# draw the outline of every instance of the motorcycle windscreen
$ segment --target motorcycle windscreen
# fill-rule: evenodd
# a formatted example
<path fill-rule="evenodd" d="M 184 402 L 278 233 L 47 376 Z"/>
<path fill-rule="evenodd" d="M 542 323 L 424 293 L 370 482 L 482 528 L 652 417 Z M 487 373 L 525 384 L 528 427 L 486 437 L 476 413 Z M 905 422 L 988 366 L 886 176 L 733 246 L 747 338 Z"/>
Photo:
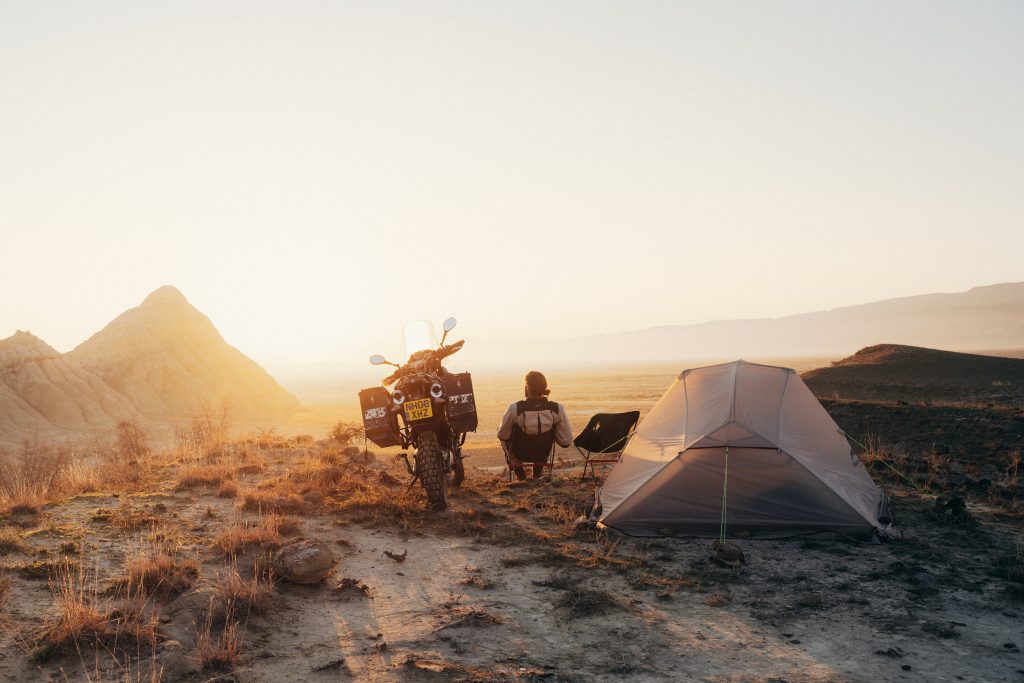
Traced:
<path fill-rule="evenodd" d="M 419 351 L 436 349 L 438 344 L 432 323 L 426 320 L 421 320 L 408 323 L 404 328 L 405 351 L 407 358 Z"/>

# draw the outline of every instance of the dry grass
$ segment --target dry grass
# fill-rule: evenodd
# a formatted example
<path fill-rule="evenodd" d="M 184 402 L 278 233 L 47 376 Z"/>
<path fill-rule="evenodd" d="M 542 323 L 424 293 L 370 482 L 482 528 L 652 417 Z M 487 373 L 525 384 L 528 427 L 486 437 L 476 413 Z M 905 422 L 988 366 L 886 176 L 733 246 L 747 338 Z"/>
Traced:
<path fill-rule="evenodd" d="M 199 576 L 200 565 L 196 560 L 182 558 L 174 551 L 163 545 L 157 545 L 137 551 L 127 558 L 122 575 L 116 583 L 123 587 L 129 596 L 156 596 L 164 599 L 168 599 L 178 595 L 190 588 Z"/>
<path fill-rule="evenodd" d="M 64 469 L 70 460 L 70 453 L 41 445 L 31 445 L 26 443 L 18 455 L 0 465 L 0 509 L 9 514 L 34 516 L 38 514 L 47 502 L 60 496 L 65 487 Z"/>
<path fill-rule="evenodd" d="M 14 552 L 23 552 L 27 549 L 23 539 L 22 533 L 13 528 L 5 526 L 0 528 L 0 554 L 8 554 Z"/>
<path fill-rule="evenodd" d="M 211 464 L 190 464 L 182 465 L 178 470 L 176 490 L 184 490 L 199 487 L 219 487 L 229 481 L 234 481 L 237 469 L 234 465 L 219 462 Z"/>
<path fill-rule="evenodd" d="M 107 520 L 113 527 L 126 531 L 134 531 L 146 527 L 151 527 L 158 523 L 159 518 L 147 510 L 136 507 L 128 500 L 122 500 L 118 507 L 109 512 Z"/>
<path fill-rule="evenodd" d="M 158 637 L 156 616 L 151 613 L 148 617 L 145 602 L 138 600 L 127 600 L 115 606 L 101 593 L 95 571 L 89 572 L 81 565 L 64 563 L 50 584 L 54 599 L 57 615 L 45 624 L 38 638 L 34 658 L 38 661 L 45 661 L 64 651 L 74 651 L 81 655 L 88 648 L 97 653 L 101 650 L 115 656 L 119 652 L 137 651 L 140 645 L 155 645 Z"/>
<path fill-rule="evenodd" d="M 4 573 L 0 573 L 0 608 L 2 608 L 10 595 L 12 588 L 12 582 L 9 576 Z"/>
<path fill-rule="evenodd" d="M 240 551 L 252 548 L 273 549 L 281 545 L 282 540 L 277 517 L 272 515 L 261 517 L 257 522 L 238 521 L 224 529 L 214 540 L 214 545 L 227 555 L 237 555 Z"/>
<path fill-rule="evenodd" d="M 264 489 L 255 489 L 247 491 L 242 494 L 242 508 L 249 511 L 264 513 L 301 513 L 307 511 L 307 502 L 295 489 L 294 485 L 282 480 L 278 480 L 272 483 L 272 488 Z"/>
<path fill-rule="evenodd" d="M 216 494 L 218 498 L 232 498 L 236 497 L 238 492 L 237 483 L 233 480 L 229 480 L 221 483 Z"/>
<path fill-rule="evenodd" d="M 273 572 L 268 563 L 261 563 L 266 567 L 266 571 L 261 571 L 259 566 L 254 567 L 252 578 L 243 578 L 235 567 L 230 567 L 218 576 L 214 584 L 215 591 L 226 607 L 227 615 L 241 615 L 246 617 L 250 614 L 263 614 L 269 607 L 273 596 L 274 584 Z"/>
<path fill-rule="evenodd" d="M 183 460 L 197 460 L 217 457 L 229 441 L 230 421 L 230 410 L 227 404 L 223 403 L 218 407 L 206 406 L 192 414 L 189 424 L 177 431 L 177 456 Z"/>
<path fill-rule="evenodd" d="M 215 626 L 215 622 L 219 621 L 215 615 L 213 607 L 208 611 L 203 626 L 197 635 L 196 650 L 196 658 L 203 671 L 210 672 L 230 672 L 237 668 L 241 658 L 241 649 L 242 643 L 238 622 L 229 619 L 219 630 Z"/>
<path fill-rule="evenodd" d="M 122 421 L 117 426 L 115 447 L 122 459 L 129 461 L 142 461 L 148 458 L 151 452 L 148 443 L 148 435 L 135 421 Z"/>

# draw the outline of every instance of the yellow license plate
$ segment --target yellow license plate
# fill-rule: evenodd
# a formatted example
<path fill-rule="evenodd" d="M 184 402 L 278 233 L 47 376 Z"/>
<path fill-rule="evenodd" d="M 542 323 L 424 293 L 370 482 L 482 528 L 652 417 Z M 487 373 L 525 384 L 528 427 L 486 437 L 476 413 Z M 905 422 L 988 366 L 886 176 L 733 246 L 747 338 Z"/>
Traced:
<path fill-rule="evenodd" d="M 426 398 L 412 401 L 407 401 L 404 405 L 405 416 L 408 421 L 412 421 L 425 419 L 433 417 L 431 399 Z"/>

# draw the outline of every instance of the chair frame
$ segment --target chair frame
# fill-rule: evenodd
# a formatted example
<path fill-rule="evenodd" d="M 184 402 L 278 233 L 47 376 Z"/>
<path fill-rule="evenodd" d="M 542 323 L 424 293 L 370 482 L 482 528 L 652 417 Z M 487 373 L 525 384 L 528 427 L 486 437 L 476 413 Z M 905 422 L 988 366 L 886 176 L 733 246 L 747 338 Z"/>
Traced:
<path fill-rule="evenodd" d="M 515 469 L 519 467 L 541 467 L 543 473 L 543 468 L 548 468 L 547 480 L 551 482 L 553 475 L 554 458 L 556 447 L 553 431 L 552 432 L 551 444 L 548 455 L 547 460 L 543 462 L 523 461 L 516 458 L 511 449 L 513 439 L 501 442 L 504 451 L 506 462 L 506 467 L 510 483 L 515 480 Z"/>
<path fill-rule="evenodd" d="M 582 449 L 574 442 L 574 446 L 583 458 L 584 462 L 583 469 L 580 480 L 582 483 L 586 478 L 587 468 L 589 467 L 594 478 L 598 478 L 596 472 L 595 463 L 600 463 L 604 464 L 617 463 L 621 460 L 621 453 L 632 437 L 640 421 L 636 420 L 625 435 L 609 447 L 597 452 L 586 449 Z M 593 457 L 611 453 L 616 453 L 615 457 L 611 458 L 607 458 Z M 591 426 L 589 420 L 587 427 Z M 608 450 L 611 448 L 616 448 L 616 450 Z"/>

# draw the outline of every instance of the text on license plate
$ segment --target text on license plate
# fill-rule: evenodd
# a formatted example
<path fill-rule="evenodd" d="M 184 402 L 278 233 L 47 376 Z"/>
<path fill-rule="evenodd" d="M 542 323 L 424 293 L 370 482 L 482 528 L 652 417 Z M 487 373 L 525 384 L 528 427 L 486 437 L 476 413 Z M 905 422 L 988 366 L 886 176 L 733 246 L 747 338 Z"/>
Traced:
<path fill-rule="evenodd" d="M 432 417 L 432 406 L 431 399 L 426 398 L 405 402 L 404 407 L 405 415 L 407 420 L 412 421 L 426 419 Z"/>

